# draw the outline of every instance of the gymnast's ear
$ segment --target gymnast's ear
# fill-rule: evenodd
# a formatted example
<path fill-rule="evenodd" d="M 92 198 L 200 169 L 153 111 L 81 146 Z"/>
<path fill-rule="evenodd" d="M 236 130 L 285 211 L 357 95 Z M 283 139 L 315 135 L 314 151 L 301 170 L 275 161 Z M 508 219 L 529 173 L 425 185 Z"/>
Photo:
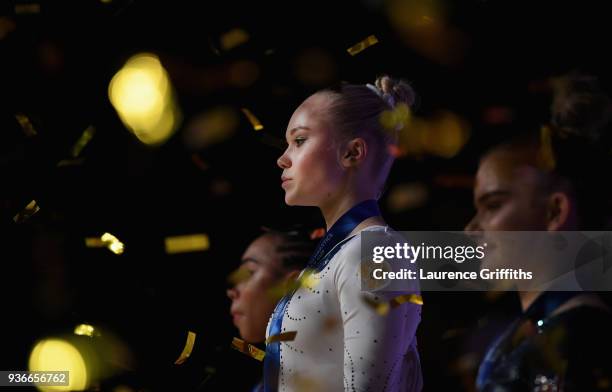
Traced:
<path fill-rule="evenodd" d="M 367 145 L 366 141 L 362 138 L 355 138 L 348 141 L 345 144 L 344 150 L 342 154 L 341 161 L 342 166 L 346 168 L 353 167 L 357 166 L 363 162 L 367 154 Z"/>

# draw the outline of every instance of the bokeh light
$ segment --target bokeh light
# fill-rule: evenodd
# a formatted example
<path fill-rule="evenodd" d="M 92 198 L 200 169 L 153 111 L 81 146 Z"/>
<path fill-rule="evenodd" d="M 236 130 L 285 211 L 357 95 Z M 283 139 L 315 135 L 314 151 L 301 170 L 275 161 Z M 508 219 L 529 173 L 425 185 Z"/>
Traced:
<path fill-rule="evenodd" d="M 82 355 L 76 347 L 66 341 L 59 339 L 45 339 L 36 344 L 30 355 L 28 367 L 30 371 L 69 371 L 69 386 L 38 386 L 37 388 L 42 391 L 76 391 L 85 390 L 88 386 L 88 371 L 84 357 Z"/>
<path fill-rule="evenodd" d="M 157 57 L 152 54 L 145 53 L 132 56 L 124 66 L 112 79 L 109 86 L 109 97 L 120 118 L 127 128 L 142 142 L 149 145 L 159 145 L 165 142 L 174 132 L 177 128 L 181 117 L 167 73 Z"/>

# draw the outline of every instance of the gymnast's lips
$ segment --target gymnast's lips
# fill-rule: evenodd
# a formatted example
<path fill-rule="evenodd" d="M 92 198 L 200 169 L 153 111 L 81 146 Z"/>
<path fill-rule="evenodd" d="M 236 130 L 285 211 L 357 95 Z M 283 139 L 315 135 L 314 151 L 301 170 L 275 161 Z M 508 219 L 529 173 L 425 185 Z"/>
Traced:
<path fill-rule="evenodd" d="M 292 180 L 292 179 L 288 177 L 282 176 L 281 179 L 281 186 L 283 186 L 288 183 L 288 182 Z"/>
<path fill-rule="evenodd" d="M 242 312 L 234 310 L 232 310 L 231 313 L 232 319 L 234 324 L 236 324 L 238 320 L 245 316 L 244 315 Z"/>

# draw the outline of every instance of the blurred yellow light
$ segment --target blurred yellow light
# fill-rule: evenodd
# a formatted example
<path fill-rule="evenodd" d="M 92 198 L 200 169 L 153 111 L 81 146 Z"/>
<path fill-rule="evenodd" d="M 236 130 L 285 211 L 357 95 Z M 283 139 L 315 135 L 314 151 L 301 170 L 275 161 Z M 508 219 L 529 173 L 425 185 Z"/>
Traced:
<path fill-rule="evenodd" d="M 165 245 L 166 253 L 170 254 L 192 252 L 200 251 L 204 251 L 209 249 L 210 245 L 209 237 L 205 234 L 195 234 L 191 235 L 187 235 L 170 237 L 165 238 Z"/>
<path fill-rule="evenodd" d="M 45 339 L 36 344 L 30 355 L 28 367 L 30 371 L 69 371 L 69 386 L 38 386 L 37 388 L 42 391 L 74 391 L 85 390 L 88 386 L 88 379 L 86 363 L 80 352 L 72 345 L 65 341 L 57 339 Z"/>
<path fill-rule="evenodd" d="M 427 201 L 429 193 L 427 187 L 421 183 L 407 183 L 405 184 L 398 184 L 392 188 L 387 199 L 387 204 L 390 211 L 395 213 L 417 208 L 422 207 Z"/>
<path fill-rule="evenodd" d="M 220 39 L 220 43 L 223 50 L 228 51 L 249 41 L 250 37 L 248 33 L 244 30 L 239 28 L 235 28 L 221 35 Z"/>
<path fill-rule="evenodd" d="M 458 154 L 470 137 L 470 132 L 468 124 L 462 118 L 451 112 L 441 112 L 430 121 L 427 131 L 421 134 L 422 139 L 421 141 L 425 150 L 431 154 L 446 158 L 451 158 Z"/>
<path fill-rule="evenodd" d="M 178 125 L 180 114 L 177 106 L 174 101 L 174 96 L 167 73 L 155 55 L 146 53 L 137 55 L 129 59 L 125 65 L 112 79 L 109 86 L 109 98 L 122 121 L 135 135 L 143 144 L 158 145 L 166 141 L 174 132 Z"/>
<path fill-rule="evenodd" d="M 304 84 L 312 86 L 320 86 L 329 84 L 334 80 L 336 73 L 336 65 L 332 56 L 329 52 L 321 48 L 315 48 L 306 49 L 298 55 L 295 61 L 295 73 L 297 78 Z"/>
<path fill-rule="evenodd" d="M 234 134 L 240 123 L 240 117 L 236 110 L 230 107 L 221 106 L 213 108 L 190 119 L 183 134 L 185 143 L 191 148 L 196 149 L 200 149 L 213 144 L 219 143 L 229 138 Z"/>
<path fill-rule="evenodd" d="M 228 76 L 230 84 L 236 87 L 243 88 L 247 87 L 251 85 L 256 82 L 259 77 L 260 73 L 259 66 L 255 62 L 249 61 L 237 61 L 230 66 Z"/>

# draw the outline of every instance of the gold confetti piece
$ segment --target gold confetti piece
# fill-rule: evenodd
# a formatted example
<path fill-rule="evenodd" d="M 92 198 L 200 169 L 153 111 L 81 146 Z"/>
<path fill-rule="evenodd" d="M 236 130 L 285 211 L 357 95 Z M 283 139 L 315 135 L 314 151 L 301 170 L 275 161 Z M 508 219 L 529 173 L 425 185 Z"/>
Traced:
<path fill-rule="evenodd" d="M 60 167 L 77 166 L 83 164 L 84 160 L 83 158 L 78 158 L 80 159 L 72 159 L 62 160 L 55 166 Z"/>
<path fill-rule="evenodd" d="M 298 279 L 288 282 L 283 282 L 272 287 L 267 291 L 271 299 L 277 300 L 283 297 L 289 293 L 291 293 L 297 290 L 301 287 L 305 287 L 312 290 L 316 287 L 320 280 L 320 279 L 315 276 L 316 271 L 311 269 L 305 269 L 302 273 Z"/>
<path fill-rule="evenodd" d="M 105 244 L 100 238 L 94 237 L 89 237 L 85 239 L 86 246 L 92 248 L 100 247 L 104 247 L 106 245 Z"/>
<path fill-rule="evenodd" d="M 76 326 L 74 330 L 74 334 L 82 336 L 86 336 L 90 337 L 99 336 L 99 334 L 92 325 L 86 324 L 80 324 Z"/>
<path fill-rule="evenodd" d="M 291 341 L 295 340 L 296 334 L 297 336 L 297 331 L 289 331 L 291 332 L 286 332 L 271 336 L 266 339 L 266 344 L 268 344 L 276 342 L 284 342 Z"/>
<path fill-rule="evenodd" d="M 117 239 L 116 237 L 109 233 L 104 233 L 100 238 L 94 237 L 90 237 L 85 239 L 86 246 L 91 248 L 102 247 L 106 247 L 114 253 L 117 254 L 122 254 L 124 250 L 124 244 Z"/>
<path fill-rule="evenodd" d="M 554 169 L 556 165 L 556 162 L 552 145 L 552 132 L 551 128 L 547 126 L 543 126 L 540 131 L 540 143 L 539 160 L 544 170 L 549 171 Z"/>
<path fill-rule="evenodd" d="M 383 316 L 387 315 L 390 309 L 390 304 L 387 302 L 379 302 L 373 299 L 368 296 L 364 295 L 362 298 L 366 304 L 376 311 L 379 315 Z"/>
<path fill-rule="evenodd" d="M 245 115 L 253 127 L 256 131 L 262 130 L 264 128 L 262 124 L 260 122 L 253 114 L 249 109 L 245 108 L 241 108 L 242 111 Z"/>
<path fill-rule="evenodd" d="M 412 303 L 418 305 L 423 305 L 423 300 L 421 295 L 415 294 L 405 294 L 407 295 L 402 295 L 394 298 L 390 301 L 391 307 L 394 308 L 399 306 L 404 303 Z"/>
<path fill-rule="evenodd" d="M 376 311 L 379 315 L 383 316 L 387 315 L 390 309 L 398 307 L 402 304 L 407 302 L 419 305 L 423 305 L 423 301 L 421 296 L 416 294 L 406 294 L 394 298 L 387 302 L 380 302 L 373 299 L 366 295 L 363 295 L 362 298 L 366 304 Z"/>
<path fill-rule="evenodd" d="M 28 4 L 16 4 L 15 7 L 15 13 L 19 15 L 24 14 L 36 14 L 40 13 L 40 4 L 32 3 Z"/>
<path fill-rule="evenodd" d="M 361 52 L 367 48 L 377 43 L 378 43 L 378 39 L 373 35 L 370 35 L 370 36 L 351 47 L 347 49 L 348 53 L 353 56 L 354 56 Z"/>
<path fill-rule="evenodd" d="M 196 333 L 191 331 L 188 331 L 187 338 L 185 345 L 182 352 L 179 357 L 174 363 L 176 365 L 180 365 L 184 363 L 190 356 L 193 350 L 193 349 L 195 342 L 196 337 Z"/>
<path fill-rule="evenodd" d="M 90 141 L 93 137 L 95 133 L 95 128 L 92 126 L 87 127 L 73 147 L 71 153 L 72 158 L 76 158 L 79 156 L 83 149 Z"/>
<path fill-rule="evenodd" d="M 116 237 L 109 233 L 104 233 L 101 237 L 101 239 L 107 246 L 109 250 L 116 254 L 122 254 L 124 250 L 124 244 L 119 241 Z"/>
<path fill-rule="evenodd" d="M 311 269 L 305 269 L 302 274 L 298 280 L 298 283 L 300 287 L 305 287 L 310 289 L 314 289 L 318 284 L 321 280 L 315 276 L 316 272 L 315 270 Z"/>
<path fill-rule="evenodd" d="M 247 343 L 241 339 L 237 338 L 233 338 L 232 342 L 231 347 L 259 361 L 263 360 L 265 356 L 265 351 L 262 350 L 252 345 Z"/>
<path fill-rule="evenodd" d="M 249 41 L 250 37 L 248 33 L 244 30 L 239 28 L 235 28 L 221 35 L 220 40 L 221 47 L 224 51 L 228 51 Z"/>
<path fill-rule="evenodd" d="M 13 219 L 15 223 L 22 223 L 29 219 L 29 218 L 40 210 L 40 208 L 37 204 L 35 200 L 32 200 L 24 209 L 24 210 L 19 213 L 15 215 Z"/>
<path fill-rule="evenodd" d="M 210 246 L 209 237 L 205 234 L 200 234 L 187 235 L 170 237 L 165 238 L 165 249 L 167 254 L 171 254 L 192 252 L 208 250 Z"/>
<path fill-rule="evenodd" d="M 235 286 L 242 282 L 247 281 L 251 274 L 247 268 L 243 265 L 242 265 L 231 273 L 228 277 L 228 282 Z"/>
<path fill-rule="evenodd" d="M 26 135 L 28 137 L 32 137 L 37 135 L 37 132 L 34 127 L 30 120 L 26 115 L 21 113 L 17 113 L 15 116 L 21 127 L 23 131 Z"/>

